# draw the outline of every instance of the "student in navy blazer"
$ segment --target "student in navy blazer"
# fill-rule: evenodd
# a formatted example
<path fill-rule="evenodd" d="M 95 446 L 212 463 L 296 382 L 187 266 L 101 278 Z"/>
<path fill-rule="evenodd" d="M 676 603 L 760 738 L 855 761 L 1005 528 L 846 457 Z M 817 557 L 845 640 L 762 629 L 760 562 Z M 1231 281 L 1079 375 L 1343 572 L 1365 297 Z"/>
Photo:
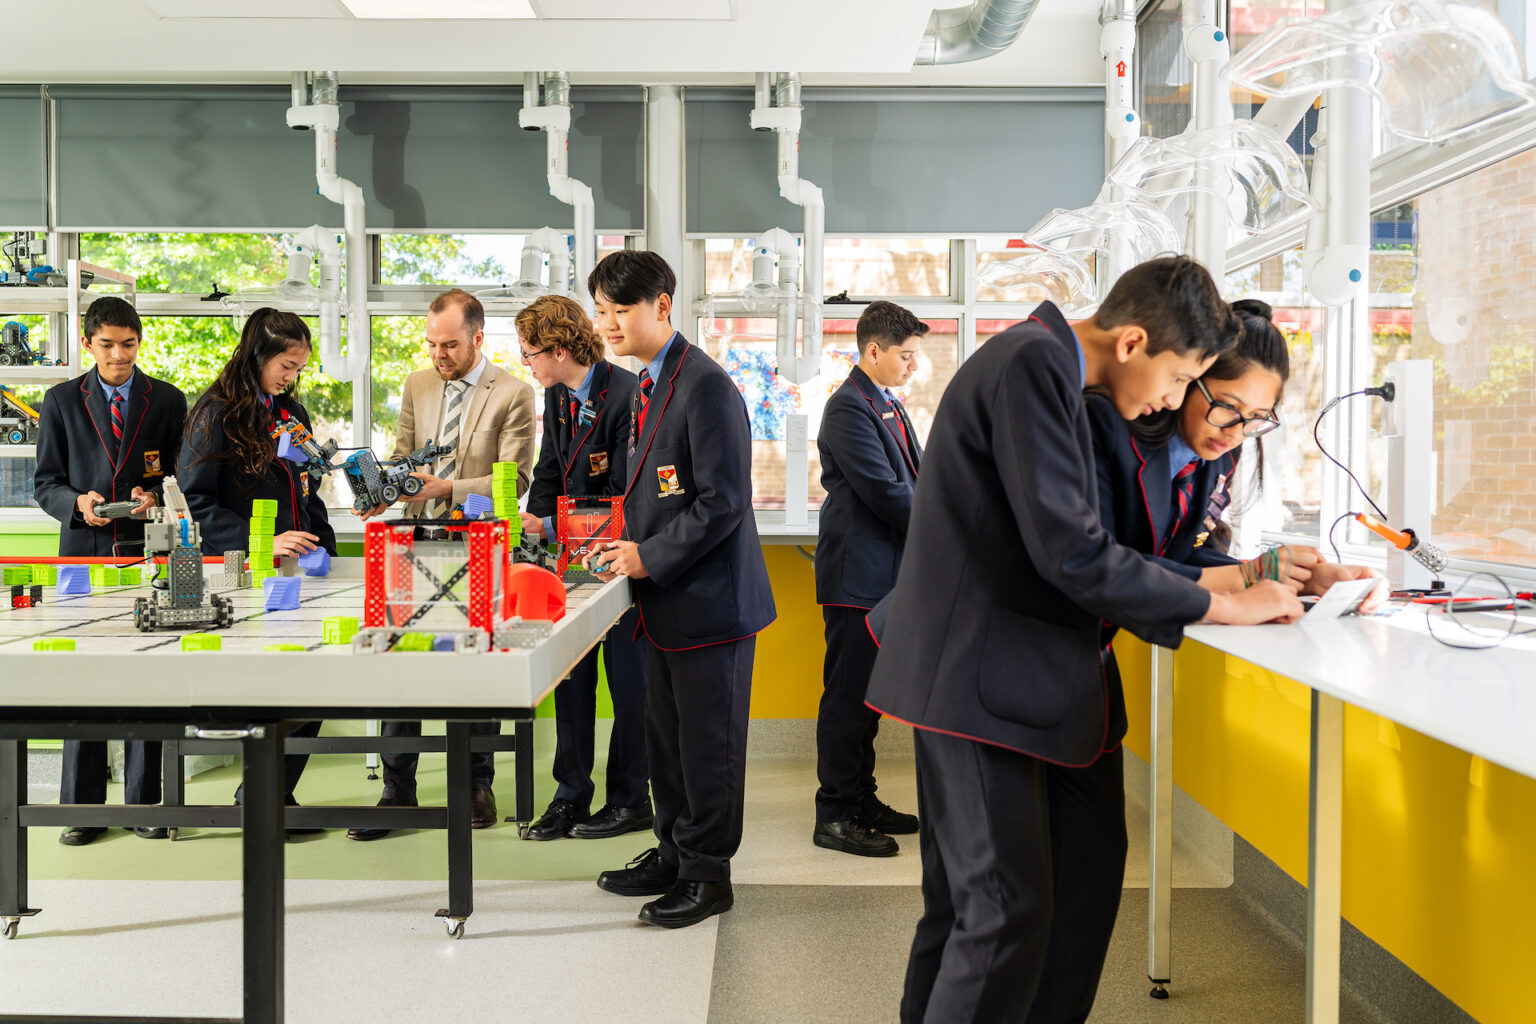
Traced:
<path fill-rule="evenodd" d="M 267 307 L 255 311 L 246 321 L 238 345 L 216 380 L 192 408 L 179 465 L 182 474 L 178 479 L 194 519 L 199 524 L 205 555 L 247 549 L 252 503 L 257 498 L 276 499 L 277 511 L 273 549 L 275 555 L 300 555 L 319 547 L 336 556 L 336 541 L 323 500 L 300 465 L 278 457 L 271 429 L 280 421 L 295 419 L 311 429 L 308 412 L 291 394 L 312 352 L 309 329 L 298 315 Z M 309 757 L 306 753 L 285 755 L 285 777 L 288 804 L 295 806 L 294 791 Z M 302 722 L 290 735 L 304 737 L 318 735 L 322 722 Z M 323 831 L 291 828 L 288 833 Z"/>
<path fill-rule="evenodd" d="M 600 545 L 587 564 L 601 566 L 604 580 L 620 573 L 630 578 L 647 646 L 646 746 L 652 784 L 658 845 L 623 869 L 602 872 L 598 886 L 616 894 L 658 896 L 641 909 L 640 920 L 665 927 L 689 926 L 731 907 L 730 861 L 742 836 L 746 738 L 755 635 L 774 620 L 775 608 L 753 515 L 750 428 L 742 395 L 721 366 L 671 328 L 669 318 L 676 277 L 663 259 L 652 252 L 620 251 L 603 258 L 589 279 L 598 328 L 614 353 L 644 360 L 631 410 L 632 429 L 624 491 L 625 540 Z"/>
<path fill-rule="evenodd" d="M 1082 394 L 1085 385 L 1104 384 L 1123 418 L 1180 404 L 1187 383 L 1235 340 L 1239 325 L 1203 267 L 1182 257 L 1150 261 L 1125 273 L 1090 320 L 1070 325 L 1054 305 L 1044 302 L 1030 319 L 989 340 L 958 369 L 937 410 L 914 500 L 907 547 L 867 697 L 871 707 L 914 725 L 925 905 L 908 962 L 902 1021 L 1086 1021 L 1118 908 L 1126 847 L 1119 735 L 1112 731 L 1100 658 L 1100 621 L 1108 619 L 1155 643 L 1178 645 L 1184 625 L 1197 621 L 1256 622 L 1300 617 L 1300 605 L 1288 590 L 1270 581 L 1237 594 L 1213 594 L 1116 542 L 1099 524 L 1093 446 Z"/>
<path fill-rule="evenodd" d="M 895 585 L 923 451 L 906 411 L 890 389 L 904 385 L 915 371 L 920 340 L 929 328 L 913 314 L 892 302 L 871 302 L 855 327 L 860 360 L 826 403 L 817 440 L 822 483 L 827 495 L 819 513 L 815 568 L 816 589 L 825 624 L 824 690 L 817 718 L 818 781 L 813 841 L 817 846 L 863 856 L 892 856 L 899 850 L 891 835 L 916 833 L 918 818 L 892 809 L 876 796 L 874 743 L 881 718 L 864 701 L 877 648 L 864 619 L 869 609 Z"/>
<path fill-rule="evenodd" d="M 1262 436 L 1279 427 L 1278 408 L 1289 373 L 1288 343 L 1273 323 L 1270 306 L 1257 300 L 1240 300 L 1232 305 L 1244 328 L 1235 347 L 1224 352 L 1188 390 L 1183 406 L 1126 423 L 1102 391 L 1085 394 L 1098 468 L 1099 511 L 1102 524 L 1122 544 L 1157 558 L 1167 567 L 1211 589 L 1237 590 L 1258 576 L 1261 559 L 1250 559 L 1246 573 L 1221 540 L 1229 532 L 1222 517 L 1228 509 L 1244 438 L 1253 438 L 1258 459 L 1253 482 L 1255 497 L 1263 485 Z M 1314 547 L 1289 545 L 1280 565 L 1289 567 L 1285 583 L 1302 594 L 1321 594 L 1336 581 L 1376 575 L 1369 568 L 1325 562 Z"/>
<path fill-rule="evenodd" d="M 626 475 L 631 403 L 637 376 L 605 359 L 606 348 L 579 304 L 568 296 L 546 295 L 520 310 L 515 320 L 523 362 L 544 389 L 543 439 L 522 522 L 525 535 L 551 541 L 556 535 L 557 502 L 560 497 L 599 498 L 621 494 Z M 639 613 L 633 606 L 609 631 L 601 646 L 588 652 L 555 691 L 556 743 L 553 770 L 558 787 L 546 812 L 528 828 L 526 839 L 547 840 L 563 837 L 604 838 L 653 827 L 654 821 L 648 789 L 645 748 L 645 702 L 644 645 L 636 637 Z M 595 791 L 592 775 L 595 758 L 594 735 L 600 649 L 615 714 L 606 762 L 606 802 L 596 814 L 588 814 Z"/>
<path fill-rule="evenodd" d="M 60 556 L 139 557 L 143 552 L 144 519 L 96 517 L 92 509 L 105 502 L 136 500 L 141 512 L 159 503 L 165 475 L 174 474 L 187 408 L 185 396 L 175 386 L 149 376 L 135 366 L 142 338 L 142 324 L 133 306 L 118 296 L 94 299 L 82 320 L 82 350 L 96 361 L 92 370 L 48 390 L 41 409 L 34 482 L 37 504 L 61 523 L 59 551 Z M 106 742 L 65 740 L 60 800 L 64 804 L 104 803 L 106 795 L 107 755 Z M 125 745 L 125 804 L 152 804 L 160 801 L 160 742 L 129 741 Z M 66 829 L 59 838 L 66 845 L 86 845 L 107 830 L 103 827 L 76 826 Z M 164 838 L 168 833 L 164 827 L 136 827 L 131 831 L 143 838 Z"/>

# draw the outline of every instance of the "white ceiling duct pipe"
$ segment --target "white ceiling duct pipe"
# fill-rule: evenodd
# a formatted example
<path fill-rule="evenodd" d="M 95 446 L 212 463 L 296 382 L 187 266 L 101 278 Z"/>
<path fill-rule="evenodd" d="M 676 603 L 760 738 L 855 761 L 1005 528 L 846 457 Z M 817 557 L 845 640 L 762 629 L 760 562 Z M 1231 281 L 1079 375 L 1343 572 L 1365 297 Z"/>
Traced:
<path fill-rule="evenodd" d="M 1193 124 L 1196 129 L 1207 129 L 1233 122 L 1233 113 L 1229 83 L 1222 73 L 1231 56 L 1230 45 L 1225 32 L 1217 22 L 1217 0 L 1182 0 L 1182 20 L 1185 48 L 1194 66 Z M 1219 287 L 1224 287 L 1227 238 L 1226 211 L 1216 202 L 1216 187 L 1211 175 L 1202 174 L 1199 190 L 1190 206 L 1191 222 L 1186 237 L 1186 251 L 1207 268 Z"/>
<path fill-rule="evenodd" d="M 525 76 L 524 106 L 519 112 L 519 124 L 523 129 L 544 131 L 547 137 L 546 160 L 549 194 L 574 208 L 575 296 L 589 315 L 593 313 L 592 300 L 585 284 L 595 265 L 595 215 L 593 195 L 590 187 L 568 174 L 568 145 L 571 116 L 568 79 L 564 72 L 551 72 L 544 76 L 542 104 L 530 92 L 530 80 L 533 92 L 537 91 L 537 79 Z M 565 285 L 552 283 L 552 289 L 562 290 Z"/>
<path fill-rule="evenodd" d="M 1038 0 L 977 0 L 970 5 L 933 11 L 914 60 L 914 66 L 942 65 L 969 62 L 995 55 L 1015 43 L 1038 4 Z"/>
<path fill-rule="evenodd" d="M 330 339 L 329 346 L 322 333 L 321 371 L 338 381 L 353 381 L 363 374 L 371 351 L 371 327 L 367 304 L 368 254 L 362 190 L 353 182 L 338 176 L 336 169 L 337 137 L 340 116 L 335 72 L 314 72 L 308 104 L 289 107 L 286 120 L 290 127 L 312 129 L 315 133 L 317 193 L 343 207 L 344 229 L 347 245 L 346 301 L 347 343 L 345 355 L 341 352 L 339 337 Z M 295 94 L 300 90 L 295 79 Z"/>
<path fill-rule="evenodd" d="M 799 283 L 793 245 L 778 249 L 780 285 L 784 288 L 778 327 L 778 373 L 793 383 L 805 383 L 819 372 L 822 344 L 822 299 L 825 202 L 820 188 L 799 176 L 799 133 L 801 124 L 800 81 L 798 74 L 780 74 L 774 88 L 775 106 L 753 108 L 749 123 L 754 130 L 774 130 L 778 137 L 777 179 L 780 196 L 804 210 L 803 238 L 803 290 Z M 796 318 L 803 319 L 798 350 L 796 344 Z M 800 291 L 804 291 L 804 303 L 800 301 Z"/>
<path fill-rule="evenodd" d="M 476 297 L 482 299 L 512 298 L 527 302 L 546 294 L 570 295 L 571 250 L 565 233 L 545 226 L 533 232 L 528 238 L 522 251 L 519 280 L 513 285 L 478 291 Z M 546 284 L 545 267 L 546 258 L 548 262 L 548 275 Z"/>
<path fill-rule="evenodd" d="M 1133 60 L 1136 37 L 1135 18 L 1135 0 L 1105 0 L 1100 19 L 1101 27 L 1100 51 L 1105 67 L 1106 100 L 1105 111 L 1105 128 L 1109 141 L 1108 163 L 1113 167 L 1141 132 L 1141 121 L 1134 105 L 1133 74 Z"/>
<path fill-rule="evenodd" d="M 258 308 L 269 306 L 305 315 L 312 310 L 318 311 L 318 344 L 321 352 L 338 350 L 340 336 L 341 252 L 334 230 L 313 224 L 294 236 L 287 246 L 288 266 L 285 279 L 273 287 L 261 287 L 241 290 L 224 297 L 221 304 L 230 313 L 236 330 L 241 330 L 246 319 Z M 320 269 L 320 284 L 318 288 L 310 283 L 310 269 L 317 261 Z"/>

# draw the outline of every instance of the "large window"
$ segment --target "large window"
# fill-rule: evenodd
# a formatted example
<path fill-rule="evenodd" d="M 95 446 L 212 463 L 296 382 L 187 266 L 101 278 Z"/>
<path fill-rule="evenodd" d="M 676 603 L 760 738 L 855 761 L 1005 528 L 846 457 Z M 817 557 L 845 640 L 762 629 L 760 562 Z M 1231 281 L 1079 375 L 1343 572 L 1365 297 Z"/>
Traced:
<path fill-rule="evenodd" d="M 741 391 L 747 405 L 752 434 L 754 507 L 779 509 L 785 507 L 786 473 L 785 416 L 799 412 L 809 416 L 808 493 L 810 506 L 819 508 L 826 496 L 820 480 L 820 460 L 815 443 L 826 401 L 840 387 L 857 361 L 856 319 L 828 319 L 824 324 L 820 374 L 803 384 L 792 384 L 775 374 L 775 320 L 743 317 L 700 321 L 699 334 L 707 351 L 720 360 Z M 907 386 L 898 392 L 922 444 L 926 440 L 940 396 L 958 366 L 958 324 L 957 320 L 925 320 L 931 331 L 923 338 L 918 369 Z"/>
<path fill-rule="evenodd" d="M 948 296 L 950 289 L 950 241 L 946 238 L 827 238 L 824 242 L 824 297 L 844 293 L 851 299 Z M 754 238 L 713 238 L 705 240 L 705 291 L 712 294 L 740 293 L 752 279 L 752 259 L 757 242 Z"/>

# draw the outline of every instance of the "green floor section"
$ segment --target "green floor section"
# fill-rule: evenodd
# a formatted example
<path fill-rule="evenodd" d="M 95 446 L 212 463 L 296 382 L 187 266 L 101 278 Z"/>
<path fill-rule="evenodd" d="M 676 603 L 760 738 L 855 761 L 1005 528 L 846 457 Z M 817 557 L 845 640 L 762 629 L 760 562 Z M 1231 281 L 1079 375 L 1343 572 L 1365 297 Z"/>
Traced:
<path fill-rule="evenodd" d="M 58 831 L 50 828 L 29 829 L 30 878 L 39 879 L 238 880 L 241 876 L 241 834 L 236 830 L 182 829 L 176 842 L 141 840 L 124 829 L 113 829 L 87 847 L 65 847 L 57 842 Z M 286 845 L 287 873 L 290 878 L 422 880 L 446 879 L 446 836 L 439 830 L 399 832 L 371 843 L 348 840 L 343 829 L 296 838 Z M 514 825 L 504 823 L 474 833 L 474 876 L 486 880 L 592 880 L 605 868 L 619 867 L 655 843 L 649 832 L 598 841 L 565 839 L 541 843 L 520 840 Z M 368 781 L 360 754 L 313 755 L 296 792 L 302 805 L 372 805 L 381 793 L 381 781 Z M 226 767 L 202 774 L 187 785 L 187 803 L 230 804 L 239 778 L 238 767 Z M 541 813 L 552 796 L 553 729 L 536 725 L 535 815 Z M 417 776 L 420 803 L 442 805 L 447 788 L 441 754 L 424 754 Z M 513 753 L 498 754 L 495 790 L 502 818 L 513 813 Z M 597 736 L 599 803 L 608 723 L 599 719 Z M 360 723 L 328 723 L 324 735 L 361 735 Z M 121 802 L 122 788 L 110 785 L 107 801 Z"/>

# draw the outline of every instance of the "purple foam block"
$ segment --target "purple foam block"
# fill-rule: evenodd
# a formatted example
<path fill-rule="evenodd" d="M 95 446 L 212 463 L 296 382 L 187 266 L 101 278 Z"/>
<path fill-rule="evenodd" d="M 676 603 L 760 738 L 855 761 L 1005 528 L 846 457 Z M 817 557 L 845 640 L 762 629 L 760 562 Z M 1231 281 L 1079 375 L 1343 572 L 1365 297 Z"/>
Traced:
<path fill-rule="evenodd" d="M 277 456 L 302 465 L 308 461 L 309 456 L 293 443 L 290 434 L 285 432 L 278 435 Z"/>
<path fill-rule="evenodd" d="M 434 637 L 433 650 L 441 652 L 443 651 L 452 652 L 454 648 L 455 641 L 453 636 L 439 636 Z"/>
<path fill-rule="evenodd" d="M 472 493 L 467 495 L 462 507 L 463 515 L 466 520 L 481 518 L 493 512 L 495 506 L 492 500 L 482 495 Z"/>
<path fill-rule="evenodd" d="M 323 548 L 317 548 L 312 551 L 304 553 L 298 556 L 298 564 L 306 577 L 323 577 L 329 574 L 330 558 L 328 551 Z"/>
<path fill-rule="evenodd" d="M 68 596 L 79 595 L 87 595 L 91 593 L 91 586 L 88 565 L 64 565 L 58 569 L 56 588 L 59 594 Z"/>
<path fill-rule="evenodd" d="M 264 607 L 265 611 L 296 610 L 300 607 L 300 589 L 301 579 L 297 577 L 274 577 L 263 580 L 264 598 Z"/>

